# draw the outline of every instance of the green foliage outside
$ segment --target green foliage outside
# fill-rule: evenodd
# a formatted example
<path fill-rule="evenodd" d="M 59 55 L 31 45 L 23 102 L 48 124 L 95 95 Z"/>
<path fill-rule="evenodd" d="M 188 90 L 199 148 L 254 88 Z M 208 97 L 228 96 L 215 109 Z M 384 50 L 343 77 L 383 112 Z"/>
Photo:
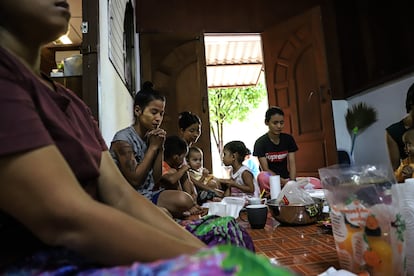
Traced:
<path fill-rule="evenodd" d="M 229 124 L 236 120 L 243 122 L 255 108 L 257 108 L 262 101 L 267 95 L 266 89 L 260 82 L 257 86 L 241 87 L 219 88 L 212 88 L 208 90 L 211 133 L 213 137 L 219 153 L 221 157 L 224 145 L 223 142 L 224 124 Z"/>

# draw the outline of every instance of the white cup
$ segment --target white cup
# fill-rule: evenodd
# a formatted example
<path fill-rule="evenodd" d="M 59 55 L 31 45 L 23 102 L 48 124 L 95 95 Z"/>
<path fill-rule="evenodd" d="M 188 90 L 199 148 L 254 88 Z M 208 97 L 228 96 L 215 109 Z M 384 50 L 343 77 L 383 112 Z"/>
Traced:
<path fill-rule="evenodd" d="M 280 175 L 274 175 L 269 177 L 270 187 L 271 200 L 277 198 L 281 190 Z"/>
<path fill-rule="evenodd" d="M 252 197 L 247 199 L 249 200 L 248 201 L 249 205 L 254 205 L 265 204 L 267 203 L 267 199 L 266 198 Z"/>

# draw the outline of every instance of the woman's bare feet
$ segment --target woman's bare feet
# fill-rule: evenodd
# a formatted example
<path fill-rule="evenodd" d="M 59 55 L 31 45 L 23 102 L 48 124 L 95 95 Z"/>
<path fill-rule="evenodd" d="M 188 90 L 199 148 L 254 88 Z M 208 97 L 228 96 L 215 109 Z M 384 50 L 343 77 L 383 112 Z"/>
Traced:
<path fill-rule="evenodd" d="M 207 214 L 208 212 L 208 208 L 205 208 L 198 205 L 195 205 L 187 211 L 184 212 L 183 215 L 186 216 L 198 215 L 203 216 Z"/>

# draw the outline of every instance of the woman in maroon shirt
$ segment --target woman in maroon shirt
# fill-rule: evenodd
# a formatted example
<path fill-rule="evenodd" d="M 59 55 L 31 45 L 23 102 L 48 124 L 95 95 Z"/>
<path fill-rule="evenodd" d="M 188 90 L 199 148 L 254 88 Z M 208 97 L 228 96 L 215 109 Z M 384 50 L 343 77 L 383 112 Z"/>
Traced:
<path fill-rule="evenodd" d="M 0 178 L 0 242 L 0 265 L 42 247 L 65 247 L 101 264 L 128 264 L 135 260 L 148 261 L 174 257 L 184 253 L 192 253 L 203 247 L 203 243 L 186 231 L 146 199 L 134 191 L 121 174 L 112 159 L 87 106 L 70 91 L 55 83 L 40 73 L 40 50 L 42 45 L 55 39 L 66 32 L 70 16 L 69 5 L 64 0 L 1 0 L 0 5 Z"/>
<path fill-rule="evenodd" d="M 44 44 L 54 40 L 67 31 L 70 14 L 66 0 L 0 0 L 0 275 L 37 275 L 45 272 L 49 275 L 85 275 L 90 273 L 108 275 L 177 274 L 227 275 L 231 272 L 243 274 L 243 266 L 249 271 L 259 268 L 262 275 L 272 275 L 276 272 L 271 263 L 235 246 L 218 247 L 209 249 L 198 239 L 174 221 L 148 200 L 135 191 L 122 175 L 111 157 L 88 108 L 71 92 L 40 73 L 40 49 Z M 135 261 L 144 262 L 122 267 Z M 151 261 L 157 261 L 147 265 Z"/>

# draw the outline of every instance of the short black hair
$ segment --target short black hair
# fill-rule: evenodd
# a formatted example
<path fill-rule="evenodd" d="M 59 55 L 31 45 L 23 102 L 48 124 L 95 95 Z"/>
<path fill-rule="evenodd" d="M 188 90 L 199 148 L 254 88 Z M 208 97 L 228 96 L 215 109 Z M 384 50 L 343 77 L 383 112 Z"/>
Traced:
<path fill-rule="evenodd" d="M 280 107 L 274 106 L 270 107 L 266 112 L 265 117 L 265 122 L 269 122 L 272 116 L 278 114 L 284 116 L 284 112 L 283 111 Z"/>
<path fill-rule="evenodd" d="M 186 158 L 187 162 L 189 159 L 190 154 L 195 153 L 200 153 L 202 157 L 203 155 L 203 151 L 201 150 L 202 149 L 196 146 L 191 146 L 190 148 L 189 146 L 188 152 Z"/>
<path fill-rule="evenodd" d="M 186 141 L 182 138 L 176 135 L 170 135 L 172 136 L 167 136 L 164 145 L 164 158 L 168 159 L 175 155 L 179 155 L 187 153 L 188 149 L 188 147 Z"/>
<path fill-rule="evenodd" d="M 196 123 L 200 125 L 201 125 L 201 120 L 199 116 L 193 113 L 188 111 L 184 111 L 179 114 L 178 120 L 178 124 L 180 129 L 185 130 L 192 125 Z"/>

